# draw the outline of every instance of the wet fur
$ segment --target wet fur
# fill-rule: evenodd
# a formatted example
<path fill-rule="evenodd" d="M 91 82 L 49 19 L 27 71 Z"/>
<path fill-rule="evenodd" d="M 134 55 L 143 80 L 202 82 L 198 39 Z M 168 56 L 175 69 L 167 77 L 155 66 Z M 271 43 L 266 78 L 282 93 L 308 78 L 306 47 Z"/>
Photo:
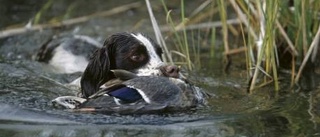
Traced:
<path fill-rule="evenodd" d="M 108 81 L 115 78 L 113 74 L 110 70 L 115 69 L 123 69 L 134 73 L 138 73 L 139 69 L 143 69 L 145 66 L 149 69 L 156 69 L 157 65 L 161 65 L 163 63 L 161 60 L 157 60 L 155 65 L 152 67 L 148 66 L 149 61 L 151 56 L 147 54 L 149 54 L 145 44 L 135 37 L 136 36 L 144 37 L 149 41 L 148 44 L 152 44 L 155 50 L 158 57 L 160 58 L 161 54 L 161 48 L 150 39 L 146 37 L 141 34 L 127 33 L 118 33 L 109 37 L 105 42 L 102 48 L 97 50 L 93 55 L 90 60 L 88 65 L 83 74 L 80 82 L 81 86 L 82 97 L 88 97 L 98 91 L 101 86 Z M 133 54 L 137 54 L 145 56 L 145 59 L 138 62 L 135 62 L 129 59 Z M 160 71 L 158 70 L 159 74 L 152 74 L 155 75 L 160 75 Z"/>

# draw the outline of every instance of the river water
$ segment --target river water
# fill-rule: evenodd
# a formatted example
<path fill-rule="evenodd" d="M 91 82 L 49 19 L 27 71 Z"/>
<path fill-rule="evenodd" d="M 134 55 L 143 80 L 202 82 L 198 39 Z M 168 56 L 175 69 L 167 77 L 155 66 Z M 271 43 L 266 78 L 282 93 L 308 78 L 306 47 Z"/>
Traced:
<path fill-rule="evenodd" d="M 142 0 L 140 7 L 107 17 L 95 18 L 89 21 L 55 29 L 45 29 L 38 31 L 32 31 L 0 39 L 0 137 L 6 137 L 13 136 L 17 137 L 36 136 L 46 137 L 57 136 L 65 137 L 96 136 L 185 136 L 303 136 L 320 136 L 320 130 L 319 126 L 320 120 L 320 99 L 319 76 L 316 74 L 303 80 L 305 84 L 299 91 L 288 88 L 290 75 L 284 73 L 280 80 L 282 87 L 278 94 L 274 94 L 275 92 L 272 85 L 261 88 L 252 95 L 247 94 L 247 78 L 245 65 L 241 63 L 235 63 L 230 67 L 228 72 L 224 72 L 224 63 L 221 55 L 209 56 L 206 47 L 202 47 L 197 69 L 190 71 L 188 76 L 200 87 L 213 95 L 206 107 L 201 107 L 189 112 L 181 112 L 166 114 L 133 114 L 129 115 L 109 114 L 102 114 L 75 112 L 54 108 L 50 101 L 59 96 L 76 94 L 75 92 L 64 85 L 82 74 L 57 74 L 46 65 L 32 60 L 33 56 L 42 43 L 54 35 L 89 35 L 102 43 L 106 36 L 118 31 L 137 31 L 146 33 L 152 37 L 153 33 L 151 24 L 144 4 Z M 39 22 L 44 23 L 49 20 L 53 21 L 56 18 L 72 18 L 85 15 L 123 5 L 135 1 L 108 1 L 96 0 L 88 2 L 83 0 L 75 2 L 58 0 L 53 2 L 50 9 L 45 10 Z M 0 29 L 13 28 L 27 23 L 30 18 L 34 18 L 36 14 L 48 1 L 26 1 L 22 2 L 14 0 L 1 2 L 1 13 L 3 20 L 0 25 Z M 159 24 L 165 24 L 165 15 L 159 2 L 152 1 Z M 187 12 L 203 1 L 186 1 Z M 168 4 L 179 13 L 179 1 L 173 1 Z M 241 55 L 233 56 L 233 62 L 243 62 Z M 64 14 L 69 10 L 68 14 Z"/>

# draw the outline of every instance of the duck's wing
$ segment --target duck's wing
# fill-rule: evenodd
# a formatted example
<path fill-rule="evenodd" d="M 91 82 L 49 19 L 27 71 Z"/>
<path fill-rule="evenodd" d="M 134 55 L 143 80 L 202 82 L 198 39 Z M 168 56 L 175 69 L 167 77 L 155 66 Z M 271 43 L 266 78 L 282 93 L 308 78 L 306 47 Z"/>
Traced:
<path fill-rule="evenodd" d="M 114 76 L 119 79 L 123 81 L 129 80 L 135 78 L 139 77 L 136 75 L 136 74 L 126 70 L 120 69 L 115 69 L 110 71 L 113 72 Z"/>
<path fill-rule="evenodd" d="M 125 85 L 119 85 L 117 88 L 113 87 L 113 89 L 103 89 L 88 98 L 88 100 L 83 103 L 79 106 L 80 108 L 85 107 L 91 107 L 100 108 L 107 107 L 105 108 L 112 107 L 127 104 L 133 103 L 137 102 L 143 98 L 141 96 L 136 89 L 128 87 Z"/>
<path fill-rule="evenodd" d="M 90 98 L 91 98 L 105 94 L 117 89 L 126 86 L 122 83 L 128 80 L 133 79 L 138 77 L 137 75 L 131 72 L 125 70 L 119 69 L 113 69 L 115 70 L 110 70 L 112 71 L 115 78 L 108 81 L 103 85 L 99 91 L 89 97 Z"/>
<path fill-rule="evenodd" d="M 117 89 L 109 90 L 105 90 L 100 92 L 91 98 L 91 97 L 85 102 L 80 105 L 78 110 L 80 111 L 84 110 L 110 112 L 127 113 L 132 112 L 136 113 L 138 111 L 142 113 L 147 112 L 159 111 L 174 107 L 180 107 L 182 103 L 182 91 L 167 78 L 163 77 L 141 76 L 123 82 L 121 86 Z"/>
<path fill-rule="evenodd" d="M 110 92 L 125 86 L 123 83 L 125 81 L 138 77 L 137 75 L 131 72 L 125 70 L 119 69 L 113 69 L 115 70 L 111 70 L 111 71 L 115 77 L 115 78 L 108 81 L 103 85 L 99 91 L 89 97 L 90 98 L 94 98 L 101 95 L 106 94 Z"/>
<path fill-rule="evenodd" d="M 123 114 L 134 113 L 143 113 L 152 112 L 163 109 L 167 107 L 167 104 L 150 104 L 144 101 L 141 96 L 137 91 L 138 90 L 131 88 L 127 87 L 123 87 L 121 88 L 116 90 L 100 96 L 94 97 L 96 98 L 89 99 L 80 105 L 75 111 L 99 112 L 104 113 L 119 113 Z"/>
<path fill-rule="evenodd" d="M 139 94 L 141 95 L 143 100 L 149 104 L 164 104 L 173 105 L 179 102 L 181 98 L 182 94 L 182 92 L 180 88 L 169 80 L 167 77 L 147 76 L 141 76 L 134 79 L 123 82 L 124 85 L 131 88 L 136 89 Z"/>

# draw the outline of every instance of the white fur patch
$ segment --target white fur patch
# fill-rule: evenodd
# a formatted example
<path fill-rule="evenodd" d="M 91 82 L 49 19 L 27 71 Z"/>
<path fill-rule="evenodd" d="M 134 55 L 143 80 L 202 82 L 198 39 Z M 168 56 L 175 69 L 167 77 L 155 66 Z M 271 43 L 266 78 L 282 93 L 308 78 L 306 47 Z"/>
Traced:
<path fill-rule="evenodd" d="M 65 43 L 64 42 L 56 48 L 54 52 L 54 56 L 52 58 L 49 63 L 50 64 L 59 72 L 57 73 L 66 73 L 83 72 L 85 69 L 88 63 L 88 60 L 83 56 L 79 55 L 75 55 L 69 51 L 68 51 L 63 48 Z M 84 41 L 90 44 L 89 46 L 94 46 L 98 48 L 102 48 L 102 44 L 90 37 L 82 35 L 74 35 L 74 39 L 78 39 L 82 41 Z"/>
<path fill-rule="evenodd" d="M 88 61 L 85 57 L 81 56 L 77 56 L 68 51 L 67 51 L 62 47 L 64 46 L 60 46 L 55 49 L 55 54 L 48 64 L 50 64 L 55 67 L 56 70 L 61 73 L 67 73 L 82 72 L 84 71 L 88 63 Z"/>
<path fill-rule="evenodd" d="M 160 66 L 164 64 L 163 63 L 160 58 L 157 54 L 155 50 L 154 45 L 149 41 L 150 40 L 141 34 L 139 32 L 137 35 L 133 34 L 130 34 L 142 43 L 146 48 L 148 52 L 150 59 L 148 63 L 144 66 L 141 68 L 137 70 L 137 75 L 140 76 L 160 75 L 162 74 L 160 70 L 159 69 Z"/>

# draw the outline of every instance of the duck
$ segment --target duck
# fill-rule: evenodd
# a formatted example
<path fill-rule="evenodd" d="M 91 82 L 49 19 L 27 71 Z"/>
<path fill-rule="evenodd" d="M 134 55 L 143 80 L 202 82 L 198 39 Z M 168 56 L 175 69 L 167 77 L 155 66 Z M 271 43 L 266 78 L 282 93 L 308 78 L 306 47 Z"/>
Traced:
<path fill-rule="evenodd" d="M 62 96 L 52 100 L 53 105 L 77 111 L 110 113 L 120 113 L 124 114 L 133 113 L 141 113 L 164 112 L 170 112 L 186 110 L 200 106 L 205 106 L 207 103 L 207 99 L 210 95 L 198 87 L 193 85 L 187 80 L 182 78 L 178 78 L 158 76 L 139 76 L 131 72 L 124 70 L 112 70 L 111 72 L 114 74 L 115 78 L 105 83 L 99 91 L 87 98 L 82 98 L 81 95 L 75 96 Z"/>

